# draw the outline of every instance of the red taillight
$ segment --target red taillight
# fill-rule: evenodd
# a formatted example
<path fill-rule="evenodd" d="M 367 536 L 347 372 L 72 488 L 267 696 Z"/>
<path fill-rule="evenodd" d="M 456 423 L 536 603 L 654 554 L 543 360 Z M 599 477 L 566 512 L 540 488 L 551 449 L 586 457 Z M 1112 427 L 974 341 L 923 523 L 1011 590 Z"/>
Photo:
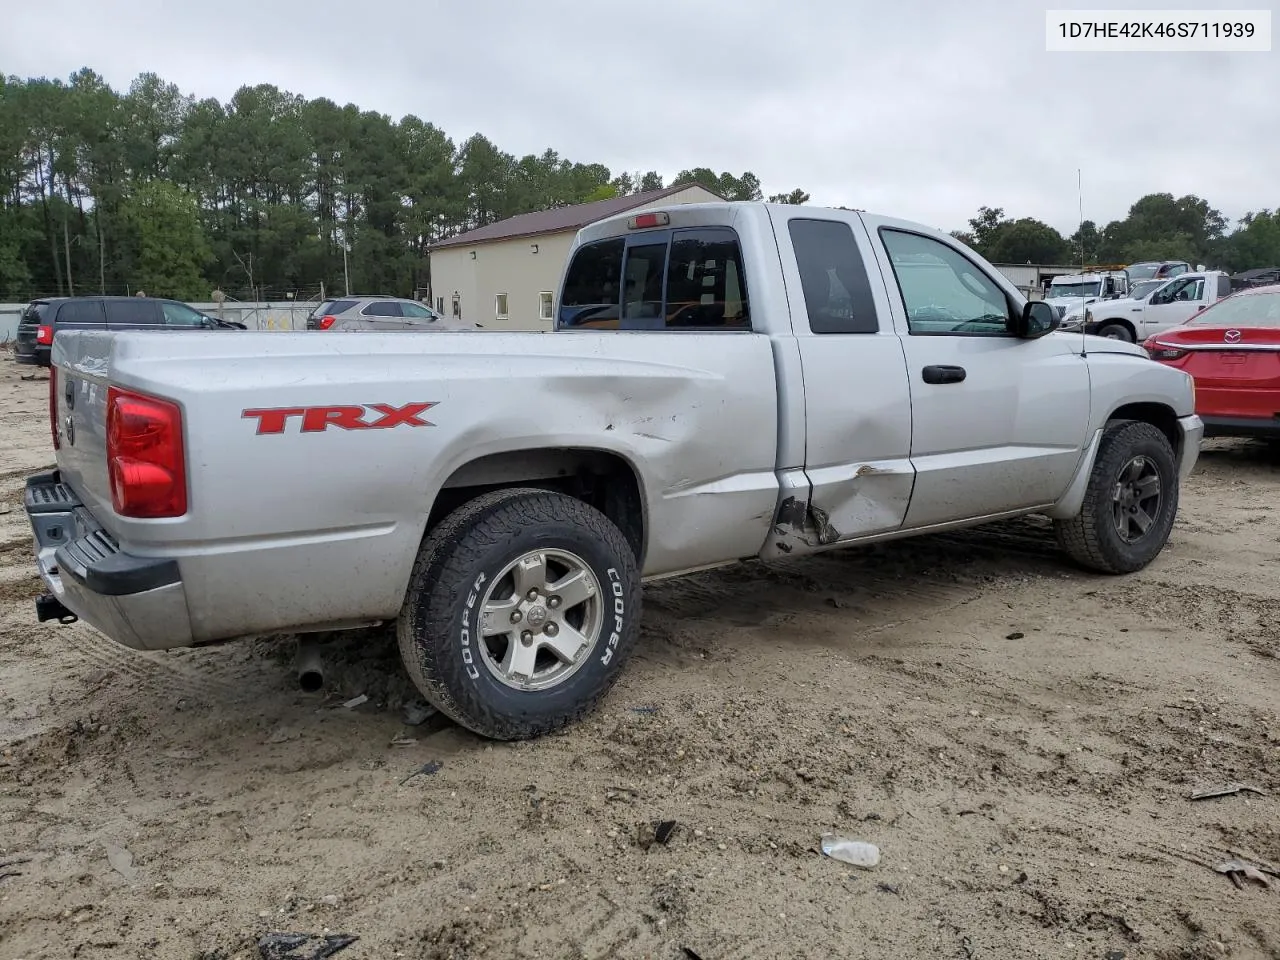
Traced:
<path fill-rule="evenodd" d="M 107 400 L 107 454 L 113 509 L 121 516 L 141 518 L 179 517 L 187 512 L 187 495 L 181 409 L 173 402 L 130 392 L 113 386 L 109 388 Z"/>
<path fill-rule="evenodd" d="M 329 329 L 336 321 L 336 317 L 332 315 L 326 315 L 319 320 L 318 329 L 323 330 Z"/>
<path fill-rule="evenodd" d="M 40 345 L 51 345 L 53 341 L 53 328 L 49 325 L 40 325 L 37 330 L 37 343 Z"/>
<path fill-rule="evenodd" d="M 669 224 L 669 215 L 665 212 L 639 214 L 630 218 L 628 224 L 630 229 L 639 229 L 650 228 L 658 226 L 664 226 Z"/>
<path fill-rule="evenodd" d="M 57 419 L 57 378 L 56 367 L 51 366 L 49 381 L 49 416 L 54 450 L 60 449 L 60 443 Z"/>
<path fill-rule="evenodd" d="M 1154 340 L 1148 340 L 1142 345 L 1152 359 L 1159 361 L 1172 361 L 1177 360 L 1187 355 L 1188 351 L 1179 347 Z"/>

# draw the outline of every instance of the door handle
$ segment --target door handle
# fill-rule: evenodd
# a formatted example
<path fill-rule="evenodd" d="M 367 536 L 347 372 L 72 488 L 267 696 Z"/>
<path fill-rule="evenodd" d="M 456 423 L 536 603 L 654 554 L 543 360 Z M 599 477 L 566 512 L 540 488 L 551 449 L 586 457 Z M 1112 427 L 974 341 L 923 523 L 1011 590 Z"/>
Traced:
<path fill-rule="evenodd" d="M 931 365 L 923 368 L 922 377 L 925 383 L 932 384 L 939 384 L 958 383 L 965 380 L 967 373 L 964 367 L 948 365 Z"/>

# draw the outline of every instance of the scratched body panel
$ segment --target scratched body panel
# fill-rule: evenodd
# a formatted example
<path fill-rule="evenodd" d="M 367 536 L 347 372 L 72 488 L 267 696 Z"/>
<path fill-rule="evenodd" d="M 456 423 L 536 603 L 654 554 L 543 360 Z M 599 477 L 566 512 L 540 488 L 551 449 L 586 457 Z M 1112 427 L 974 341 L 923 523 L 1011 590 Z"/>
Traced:
<path fill-rule="evenodd" d="M 648 529 L 645 574 L 651 576 L 757 554 L 768 532 L 776 499 L 777 404 L 772 351 L 766 336 L 616 332 L 582 337 L 470 332 L 417 338 L 372 334 L 320 338 L 306 333 L 252 333 L 239 339 L 192 333 L 185 343 L 142 335 L 75 339 L 61 360 L 102 400 L 77 407 L 82 436 L 103 430 L 106 382 L 174 399 L 184 409 L 190 491 L 188 516 L 153 522 L 116 517 L 100 497 L 93 509 L 131 554 L 178 558 L 196 640 L 330 621 L 387 618 L 398 613 L 431 506 L 446 480 L 463 465 L 486 455 L 529 449 L 575 448 L 611 451 L 630 462 L 640 479 Z M 62 450 L 66 477 L 76 490 L 108 491 L 102 443 L 79 449 Z"/>

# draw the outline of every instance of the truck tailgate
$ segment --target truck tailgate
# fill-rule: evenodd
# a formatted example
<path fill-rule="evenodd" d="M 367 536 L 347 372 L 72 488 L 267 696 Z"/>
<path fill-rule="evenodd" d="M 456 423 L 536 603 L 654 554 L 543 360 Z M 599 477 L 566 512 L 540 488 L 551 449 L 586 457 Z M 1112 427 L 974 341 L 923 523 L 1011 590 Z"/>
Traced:
<path fill-rule="evenodd" d="M 97 516 L 105 519 L 111 514 L 111 498 L 106 453 L 106 420 L 109 360 L 111 353 L 113 335 L 107 332 L 75 331 L 74 336 L 58 337 L 50 374 L 54 378 L 52 402 L 59 446 L 57 460 L 62 479 Z"/>

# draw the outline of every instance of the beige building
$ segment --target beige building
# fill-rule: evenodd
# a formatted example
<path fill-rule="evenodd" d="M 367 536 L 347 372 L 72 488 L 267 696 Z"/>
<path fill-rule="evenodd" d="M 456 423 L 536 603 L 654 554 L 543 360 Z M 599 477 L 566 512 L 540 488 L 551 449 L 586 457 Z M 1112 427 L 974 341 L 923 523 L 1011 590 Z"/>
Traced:
<path fill-rule="evenodd" d="M 475 321 L 489 329 L 528 330 L 551 330 L 556 297 L 572 240 L 580 228 L 617 214 L 670 204 L 719 201 L 721 197 L 697 185 L 684 185 L 601 201 L 519 215 L 439 242 L 429 249 L 433 305 L 442 313 Z"/>

